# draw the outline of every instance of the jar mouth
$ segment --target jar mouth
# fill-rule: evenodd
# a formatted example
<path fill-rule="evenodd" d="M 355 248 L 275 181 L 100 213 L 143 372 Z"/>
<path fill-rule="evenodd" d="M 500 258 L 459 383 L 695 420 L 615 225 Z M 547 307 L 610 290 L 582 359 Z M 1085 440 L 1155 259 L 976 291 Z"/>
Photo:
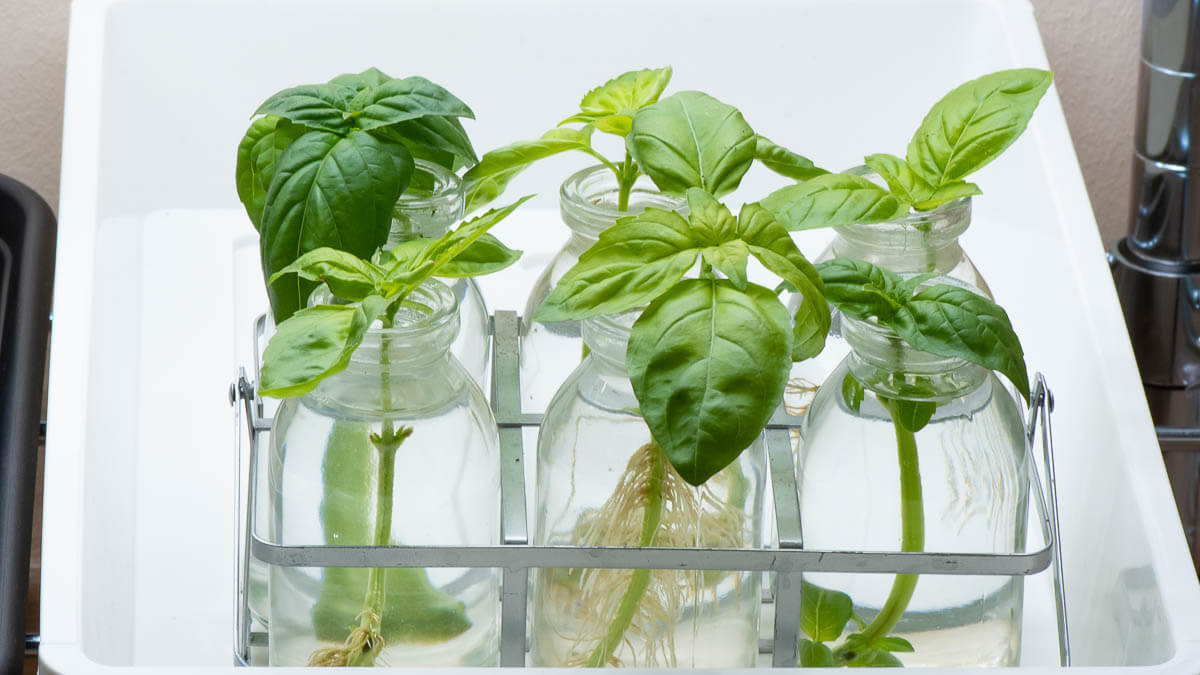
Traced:
<path fill-rule="evenodd" d="M 910 210 L 908 214 L 897 219 L 881 223 L 832 227 L 839 236 L 860 243 L 905 248 L 916 233 L 920 235 L 920 246 L 925 248 L 936 247 L 951 243 L 966 231 L 970 223 L 972 201 L 969 195 L 942 204 L 928 211 Z M 887 189 L 886 182 L 872 169 L 864 165 L 849 168 L 845 173 L 863 177 Z"/>
<path fill-rule="evenodd" d="M 671 211 L 686 213 L 686 200 L 659 192 L 650 177 L 643 174 L 637 178 L 630 192 L 627 211 L 618 210 L 619 187 L 614 173 L 603 165 L 595 165 L 576 172 L 565 180 L 560 189 L 560 203 L 563 220 L 575 232 L 591 238 L 597 238 L 601 232 L 614 224 L 617 219 L 637 214 L 650 207 Z"/>
<path fill-rule="evenodd" d="M 403 305 L 397 309 L 391 328 L 384 328 L 379 320 L 368 328 L 361 343 L 351 356 L 351 363 L 379 365 L 383 356 L 383 347 L 386 340 L 388 361 L 392 363 L 436 359 L 444 355 L 457 335 L 460 323 L 458 301 L 450 287 L 434 278 L 424 282 L 407 297 Z"/>
<path fill-rule="evenodd" d="M 464 189 L 461 179 L 448 169 L 436 163 L 421 159 L 415 159 L 413 178 L 408 189 L 399 198 L 395 207 L 402 211 L 417 210 L 422 211 L 436 209 L 440 211 L 464 199 Z"/>

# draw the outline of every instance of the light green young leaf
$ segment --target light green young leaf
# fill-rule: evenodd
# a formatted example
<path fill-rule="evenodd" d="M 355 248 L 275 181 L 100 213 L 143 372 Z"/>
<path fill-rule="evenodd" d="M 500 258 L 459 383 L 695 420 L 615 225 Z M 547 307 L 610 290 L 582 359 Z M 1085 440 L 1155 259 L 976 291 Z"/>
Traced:
<path fill-rule="evenodd" d="M 934 187 L 923 178 L 912 170 L 903 159 L 886 153 L 867 155 L 865 161 L 866 165 L 876 172 L 887 184 L 893 195 L 902 201 L 912 204 L 930 199 L 934 192 Z"/>
<path fill-rule="evenodd" d="M 847 594 L 823 588 L 802 580 L 800 626 L 802 631 L 816 642 L 826 642 L 838 639 L 841 635 L 847 622 L 850 620 L 853 609 L 852 601 Z"/>
<path fill-rule="evenodd" d="M 819 642 L 814 642 L 810 640 L 801 638 L 799 641 L 799 654 L 798 665 L 803 668 L 809 668 L 834 667 L 835 665 L 833 653 L 829 647 Z"/>
<path fill-rule="evenodd" d="M 925 117 L 908 146 L 906 157 L 907 163 L 929 183 L 935 187 L 960 179 L 984 166 L 1004 151 L 1023 133 L 1039 102 L 1053 79 L 1052 72 L 1035 69 L 1015 69 L 992 73 L 960 85 L 936 103 Z"/>
<path fill-rule="evenodd" d="M 788 283 L 800 293 L 800 304 L 793 320 L 793 361 L 800 361 L 815 356 L 823 350 L 831 321 L 830 311 L 824 295 L 823 285 L 819 274 L 798 249 L 785 228 L 774 217 L 771 213 L 757 203 L 745 204 L 738 216 L 738 236 L 749 245 L 750 252 L 769 270 Z"/>
<path fill-rule="evenodd" d="M 626 72 L 587 93 L 580 102 L 580 112 L 559 124 L 576 122 L 590 123 L 603 132 L 624 136 L 630 132 L 633 115 L 639 110 L 658 101 L 673 74 L 670 66 L 659 69 L 648 69 Z"/>
<path fill-rule="evenodd" d="M 626 146 L 640 169 L 652 179 L 661 191 L 671 194 L 681 194 L 691 187 L 701 188 L 717 198 L 734 190 L 754 159 L 756 144 L 754 133 L 737 109 L 701 92 L 687 91 L 675 94 L 639 111 L 634 117 L 632 130 L 626 138 Z"/>
<path fill-rule="evenodd" d="M 855 657 L 846 662 L 847 667 L 903 667 L 902 661 L 887 651 L 876 649 L 867 649 L 860 652 L 856 653 Z"/>
<path fill-rule="evenodd" d="M 279 398 L 302 396 L 312 390 L 322 379 L 344 369 L 374 317 L 367 317 L 362 307 L 355 305 L 320 305 L 298 311 L 278 325 L 264 352 L 258 387 L 258 394 Z"/>
<path fill-rule="evenodd" d="M 641 412 L 653 436 L 681 477 L 691 485 L 700 485 L 731 462 L 757 438 L 782 397 L 790 366 L 791 337 L 786 309 L 770 290 L 749 283 L 745 292 L 737 290 L 728 279 L 683 279 L 651 303 L 634 324 L 628 343 L 626 366 Z"/>
<path fill-rule="evenodd" d="M 237 149 L 236 180 L 237 192 L 255 229 L 259 230 L 268 188 L 274 174 L 276 162 L 280 153 L 293 141 L 305 132 L 306 128 L 276 116 L 267 116 L 256 119 L 248 129 Z"/>
<path fill-rule="evenodd" d="M 908 213 L 909 207 L 887 191 L 864 178 L 848 174 L 825 174 L 795 185 L 787 186 L 772 193 L 760 202 L 788 229 L 793 231 L 832 226 L 877 223 L 896 219 Z"/>
<path fill-rule="evenodd" d="M 1022 348 L 1005 310 L 982 296 L 967 289 L 943 285 L 924 288 L 910 299 L 886 322 L 899 336 L 918 350 L 942 356 L 960 358 L 1003 374 L 1014 384 L 1025 399 L 1029 400 L 1029 381 Z"/>
<path fill-rule="evenodd" d="M 378 87 L 382 85 L 393 78 L 374 67 L 371 67 L 359 73 L 349 73 L 338 75 L 330 80 L 330 84 L 340 85 L 352 88 L 358 93 L 365 89 Z"/>
<path fill-rule="evenodd" d="M 755 158 L 769 169 L 783 176 L 797 180 L 807 180 L 829 172 L 815 166 L 812 161 L 781 146 L 760 135 L 756 135 Z"/>
<path fill-rule="evenodd" d="M 322 130 L 344 135 L 351 129 L 352 123 L 347 116 L 350 111 L 350 103 L 357 92 L 353 88 L 339 84 L 327 84 L 304 85 L 283 90 L 270 97 L 256 110 L 255 114 L 278 116 L 309 128 Z"/>
<path fill-rule="evenodd" d="M 734 239 L 716 246 L 710 246 L 700 250 L 703 260 L 727 277 L 738 290 L 745 290 L 747 285 L 746 271 L 749 254 L 749 250 L 745 242 L 738 239 Z"/>
<path fill-rule="evenodd" d="M 481 276 L 497 272 L 514 264 L 522 256 L 522 251 L 510 249 L 489 233 L 485 233 L 473 242 L 454 258 L 436 269 L 434 276 L 441 278 L 459 278 Z"/>
<path fill-rule="evenodd" d="M 412 76 L 401 79 L 393 79 L 372 88 L 358 119 L 359 126 L 365 130 L 388 126 L 401 122 L 427 116 L 441 116 L 475 118 L 469 107 L 443 87 L 419 76 Z"/>
<path fill-rule="evenodd" d="M 910 653 L 916 651 L 910 642 L 903 638 L 895 636 L 886 636 L 877 639 L 872 644 L 875 648 L 890 652 L 905 652 Z"/>
<path fill-rule="evenodd" d="M 957 180 L 942 185 L 930 195 L 928 199 L 913 204 L 913 208 L 919 211 L 929 211 L 944 203 L 965 197 L 982 194 L 981 189 L 975 184 Z"/>
<path fill-rule="evenodd" d="M 704 246 L 716 246 L 734 239 L 738 236 L 738 223 L 726 206 L 722 204 L 701 188 L 690 188 L 685 192 L 688 205 L 688 219 L 695 237 Z"/>
<path fill-rule="evenodd" d="M 272 276 L 267 284 L 273 283 L 284 275 L 294 273 L 305 279 L 328 284 L 331 292 L 340 299 L 351 301 L 359 301 L 371 294 L 377 292 L 377 285 L 383 279 L 382 271 L 370 263 L 346 252 L 326 247 L 322 247 L 306 253 Z"/>
<path fill-rule="evenodd" d="M 263 274 L 268 280 L 306 252 L 328 245 L 365 259 L 387 240 L 393 205 L 407 186 L 412 173 L 413 160 L 403 145 L 378 138 L 366 132 L 354 131 L 344 137 L 324 131 L 310 131 L 292 142 L 278 158 L 274 177 L 267 195 L 260 231 Z M 275 320 L 281 322 L 301 307 L 314 285 L 289 274 L 267 287 Z"/>
<path fill-rule="evenodd" d="M 841 390 L 843 401 L 847 408 L 855 412 L 859 412 L 861 404 L 865 397 L 865 389 L 863 385 L 848 372 L 841 383 Z"/>
<path fill-rule="evenodd" d="M 582 319 L 603 314 L 617 313 L 645 305 L 676 283 L 695 263 L 699 247 L 686 220 L 676 213 L 648 207 L 640 214 L 619 219 L 616 224 L 600 233 L 598 241 L 580 256 L 579 262 L 566 273 L 535 313 L 534 320 L 545 322 Z"/>
<path fill-rule="evenodd" d="M 590 139 L 592 127 L 586 126 L 581 129 L 557 129 L 549 131 L 538 140 L 517 142 L 485 153 L 479 162 L 464 174 L 463 180 L 466 194 L 466 212 L 470 213 L 495 199 L 514 177 L 535 161 L 564 152 L 575 150 L 594 155 Z"/>

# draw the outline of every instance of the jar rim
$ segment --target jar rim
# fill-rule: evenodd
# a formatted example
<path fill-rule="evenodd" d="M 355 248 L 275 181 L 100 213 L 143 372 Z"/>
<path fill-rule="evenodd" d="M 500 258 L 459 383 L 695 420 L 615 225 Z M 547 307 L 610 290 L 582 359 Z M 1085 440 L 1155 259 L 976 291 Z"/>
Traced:
<path fill-rule="evenodd" d="M 411 353 L 413 347 L 424 344 L 430 358 L 439 356 L 449 348 L 459 330 L 459 313 L 458 300 L 449 286 L 436 279 L 427 279 L 406 298 L 406 303 L 413 303 L 428 310 L 427 312 L 415 307 L 402 306 L 397 310 L 392 327 L 384 328 L 378 320 L 368 327 L 359 346 L 351 355 L 351 362 L 378 364 L 384 336 L 389 340 L 389 354 L 409 360 L 416 356 Z M 397 354 L 397 350 L 403 351 L 403 355 Z"/>
<path fill-rule="evenodd" d="M 464 198 L 464 192 L 462 180 L 456 174 L 445 167 L 433 162 L 421 159 L 414 159 L 414 173 L 419 171 L 430 175 L 433 180 L 433 187 L 428 194 L 417 194 L 406 191 L 400 195 L 397 201 L 397 207 L 414 210 L 427 208 L 436 204 L 450 202 Z"/>
<path fill-rule="evenodd" d="M 961 235 L 969 227 L 971 214 L 972 198 L 968 195 L 943 203 L 928 211 L 917 211 L 910 209 L 906 215 L 885 222 L 862 225 L 839 225 L 832 228 L 841 236 L 859 239 L 870 233 L 878 234 L 882 232 L 891 233 L 905 232 L 911 228 L 928 227 L 930 235 L 939 240 L 949 241 Z M 887 188 L 886 184 L 876 171 L 865 165 L 859 165 L 846 170 L 845 173 L 861 177 Z"/>
<path fill-rule="evenodd" d="M 647 175 L 639 176 L 630 192 L 629 207 L 625 212 L 616 208 L 618 189 L 616 178 L 609 168 L 601 163 L 579 170 L 562 182 L 560 189 L 560 201 L 565 223 L 575 232 L 594 237 L 621 218 L 634 215 L 649 207 L 678 212 L 686 207 L 686 200 L 659 192 Z"/>

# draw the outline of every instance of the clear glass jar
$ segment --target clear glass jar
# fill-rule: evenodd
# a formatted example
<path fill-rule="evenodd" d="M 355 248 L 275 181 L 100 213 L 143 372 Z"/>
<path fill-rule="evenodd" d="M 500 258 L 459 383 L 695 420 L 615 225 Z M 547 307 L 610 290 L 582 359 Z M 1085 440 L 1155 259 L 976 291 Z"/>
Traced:
<path fill-rule="evenodd" d="M 843 316 L 844 335 L 852 351 L 819 389 L 802 426 L 798 476 L 805 547 L 816 549 L 885 551 L 908 550 L 965 553 L 1016 553 L 1025 550 L 1028 497 L 1027 450 L 1020 405 L 992 373 L 965 361 L 922 353 L 901 342 L 889 328 Z M 853 574 L 809 573 L 804 580 L 850 595 L 858 615 L 880 632 L 908 639 L 916 651 L 894 654 L 907 666 L 955 667 L 985 665 L 1015 665 L 1020 653 L 1023 577 Z M 919 401 L 937 405 L 926 425 L 894 423 L 890 410 Z M 907 604 L 894 596 L 912 581 L 916 585 Z M 855 385 L 863 388 L 860 403 L 852 393 Z M 900 618 L 888 629 L 888 616 Z M 850 622 L 847 632 L 859 632 Z"/>
<path fill-rule="evenodd" d="M 391 328 L 371 327 L 345 370 L 321 381 L 309 395 L 284 401 L 277 413 L 271 435 L 269 472 L 270 540 L 285 545 L 496 545 L 499 540 L 498 430 L 481 390 L 448 349 L 458 330 L 457 302 L 446 284 L 429 280 L 411 298 L 432 310 L 428 313 L 401 308 Z M 344 644 L 356 626 L 374 627 L 383 638 L 382 649 L 371 662 L 395 666 L 498 665 L 499 570 L 447 568 L 371 570 L 367 569 L 271 567 L 269 577 L 270 616 L 269 655 L 271 665 L 339 664 L 345 661 Z"/>
<path fill-rule="evenodd" d="M 562 184 L 560 191 L 560 209 L 563 221 L 571 231 L 569 239 L 555 255 L 533 286 L 522 315 L 524 325 L 520 349 L 520 372 L 524 411 L 542 413 L 563 382 L 583 357 L 583 342 L 578 321 L 557 322 L 548 324 L 532 321 L 533 314 L 567 271 L 577 263 L 581 254 L 597 241 L 599 234 L 622 217 L 636 214 L 649 207 L 686 213 L 686 201 L 660 194 L 648 176 L 640 176 L 632 187 L 626 212 L 617 210 L 619 186 L 613 172 L 600 164 L 575 173 Z"/>
<path fill-rule="evenodd" d="M 463 218 L 465 195 L 460 179 L 444 167 L 428 161 L 416 159 L 413 182 L 395 205 L 392 222 L 385 249 L 416 238 L 439 238 Z M 450 350 L 485 392 L 489 390 L 488 373 L 490 365 L 490 313 L 474 278 L 442 280 L 450 286 L 458 302 L 461 328 Z M 333 303 L 337 301 L 323 283 L 310 296 L 308 305 Z"/>
<path fill-rule="evenodd" d="M 760 543 L 764 474 L 764 444 L 758 439 L 737 460 L 696 489 L 681 479 L 651 439 L 625 371 L 625 347 L 635 314 L 584 320 L 581 334 L 590 351 L 552 400 L 539 434 L 534 542 L 549 545 L 756 547 Z M 531 595 L 531 666 L 616 665 L 646 667 L 754 667 L 757 658 L 761 576 L 758 572 L 685 572 L 662 570 L 537 569 Z"/>
<path fill-rule="evenodd" d="M 929 211 L 912 211 L 903 218 L 882 223 L 832 227 L 835 237 L 814 262 L 824 262 L 837 257 L 864 261 L 904 276 L 926 273 L 935 273 L 961 282 L 991 299 L 991 291 L 974 264 L 960 246 L 959 237 L 969 228 L 971 217 L 971 197 L 964 197 L 943 204 Z M 835 312 L 826 347 L 818 356 L 794 365 L 790 377 L 791 385 L 784 402 L 794 411 L 802 410 L 814 390 L 848 353 L 849 349 L 841 335 L 839 315 Z M 886 187 L 882 179 L 865 165 L 846 171 L 866 178 Z M 787 302 L 790 311 L 793 315 L 799 307 L 799 298 L 792 293 Z"/>

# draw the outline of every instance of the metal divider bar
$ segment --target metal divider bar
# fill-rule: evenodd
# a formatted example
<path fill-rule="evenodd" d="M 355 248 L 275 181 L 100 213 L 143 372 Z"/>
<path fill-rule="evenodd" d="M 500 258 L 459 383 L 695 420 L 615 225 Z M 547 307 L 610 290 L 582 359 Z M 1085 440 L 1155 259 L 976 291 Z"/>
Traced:
<path fill-rule="evenodd" d="M 518 421 L 521 411 L 518 338 L 519 319 L 512 311 L 497 311 L 493 318 L 493 337 L 491 401 L 499 429 L 501 461 L 501 539 L 503 547 L 528 545 L 528 527 L 524 475 L 522 426 Z M 508 667 L 521 667 L 525 666 L 527 612 L 528 567 L 511 565 L 503 568 L 501 594 L 501 626 L 500 665 Z"/>
<path fill-rule="evenodd" d="M 766 430 L 766 440 L 780 549 L 798 550 L 803 548 L 803 542 L 791 438 L 787 428 Z M 799 646 L 801 590 L 801 574 L 797 572 L 777 572 L 772 647 L 772 664 L 776 667 L 796 667 L 799 655 Z"/>
<path fill-rule="evenodd" d="M 1053 545 L 1053 557 L 1052 578 L 1055 595 L 1056 614 L 1058 625 L 1060 663 L 1064 668 L 1071 665 L 1070 641 L 1063 568 L 1061 537 L 1051 419 L 1054 406 L 1054 397 L 1042 373 L 1036 373 L 1037 390 L 1042 394 L 1040 415 L 1043 456 L 1048 485 L 1046 491 L 1049 498 L 1049 512 Z"/>

